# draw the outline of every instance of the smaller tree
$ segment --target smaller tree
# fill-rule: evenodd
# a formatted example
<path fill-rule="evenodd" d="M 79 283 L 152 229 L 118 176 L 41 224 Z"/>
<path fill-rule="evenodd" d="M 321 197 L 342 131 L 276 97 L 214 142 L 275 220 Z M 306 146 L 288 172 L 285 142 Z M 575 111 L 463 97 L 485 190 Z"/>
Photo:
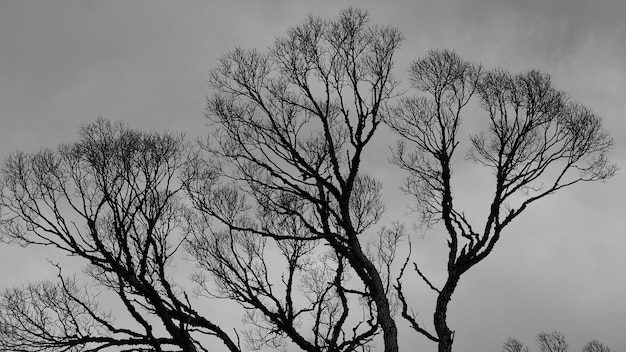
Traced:
<path fill-rule="evenodd" d="M 594 339 L 588 342 L 583 346 L 582 351 L 583 352 L 609 352 L 613 351 L 610 348 L 599 341 Z"/>
<path fill-rule="evenodd" d="M 539 346 L 541 352 L 567 352 L 569 346 L 563 333 L 556 331 L 549 333 L 543 332 L 537 335 L 536 340 Z M 503 345 L 502 352 L 529 352 L 528 347 L 524 347 L 522 342 L 509 336 Z M 602 343 L 598 340 L 594 339 L 586 343 L 580 352 L 613 352 L 610 348 Z"/>
<path fill-rule="evenodd" d="M 503 345 L 502 352 L 529 352 L 529 351 L 528 347 L 525 347 L 523 343 L 520 341 L 514 338 L 510 337 L 509 336 Z"/>
<path fill-rule="evenodd" d="M 615 174 L 617 167 L 608 162 L 607 155 L 614 142 L 603 126 L 601 118 L 588 108 L 570 100 L 566 93 L 555 88 L 549 75 L 534 71 L 514 75 L 500 69 L 484 71 L 481 66 L 465 60 L 451 50 L 434 50 L 412 63 L 408 74 L 411 84 L 422 96 L 401 98 L 400 103 L 385 110 L 385 121 L 401 138 L 393 150 L 392 162 L 409 174 L 401 188 L 416 200 L 415 208 L 426 225 L 441 225 L 445 233 L 448 250 L 445 281 L 441 283 L 432 280 L 413 262 L 413 270 L 437 296 L 433 318 L 434 332 L 423 325 L 409 312 L 409 305 L 402 291 L 401 277 L 408 265 L 408 260 L 395 285 L 402 305 L 402 315 L 416 331 L 438 344 L 440 352 L 451 352 L 455 333 L 448 324 L 447 314 L 450 301 L 463 275 L 482 261 L 491 253 L 507 227 L 530 206 L 541 200 L 575 184 L 607 180 Z M 463 142 L 460 127 L 468 105 L 474 97 L 478 98 L 487 128 L 482 132 L 468 137 L 466 158 L 492 172 L 493 192 L 482 221 L 466 213 L 459 205 L 454 190 L 461 176 L 453 177 L 459 149 Z"/>
<path fill-rule="evenodd" d="M 123 124 L 100 119 L 81 128 L 79 141 L 51 149 L 44 149 L 35 153 L 15 152 L 6 159 L 0 171 L 0 237 L 3 241 L 29 246 L 44 246 L 83 260 L 85 276 L 96 284 L 97 290 L 61 275 L 63 267 L 59 265 L 59 278 L 57 282 L 46 281 L 31 283 L 0 293 L 0 351 L 99 351 L 123 349 L 137 351 L 206 351 L 199 341 L 211 335 L 220 339 L 231 352 L 240 352 L 238 342 L 194 308 L 185 291 L 170 274 L 170 266 L 180 255 L 180 249 L 187 238 L 183 222 L 186 209 L 182 185 L 186 181 L 179 178 L 183 167 L 195 154 L 179 134 L 137 131 Z M 97 297 L 100 291 L 112 293 L 117 299 L 115 316 L 131 318 L 125 325 L 116 322 L 113 315 L 99 307 Z"/>
<path fill-rule="evenodd" d="M 539 346 L 541 352 L 567 352 L 569 348 L 569 345 L 566 340 L 564 334 L 558 331 L 554 331 L 550 333 L 542 332 L 537 335 L 536 340 Z"/>

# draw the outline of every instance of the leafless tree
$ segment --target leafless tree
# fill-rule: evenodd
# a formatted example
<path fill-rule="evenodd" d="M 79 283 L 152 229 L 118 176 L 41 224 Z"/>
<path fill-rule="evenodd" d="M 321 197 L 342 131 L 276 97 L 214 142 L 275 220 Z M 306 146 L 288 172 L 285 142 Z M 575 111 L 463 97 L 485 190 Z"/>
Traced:
<path fill-rule="evenodd" d="M 566 342 L 565 335 L 558 331 L 554 331 L 550 333 L 542 332 L 537 335 L 536 340 L 539 346 L 541 352 L 567 352 L 569 348 L 569 344 Z"/>
<path fill-rule="evenodd" d="M 393 162 L 408 173 L 403 190 L 416 198 L 416 207 L 425 223 L 431 225 L 441 223 L 446 230 L 449 253 L 447 260 L 447 277 L 442 285 L 436 285 L 414 264 L 415 272 L 437 295 L 434 317 L 434 333 L 420 325 L 410 313 L 400 277 L 396 284 L 403 307 L 402 314 L 419 333 L 438 343 L 440 352 L 451 352 L 454 334 L 447 322 L 448 305 L 462 275 L 486 257 L 493 249 L 504 229 L 531 204 L 564 188 L 580 182 L 605 180 L 615 175 L 616 167 L 607 162 L 607 152 L 614 143 L 602 126 L 601 119 L 588 108 L 569 100 L 566 94 L 554 88 L 548 75 L 535 71 L 514 75 L 499 69 L 484 72 L 480 66 L 464 60 L 452 51 L 433 50 L 423 57 L 413 62 L 409 71 L 410 83 L 424 96 L 403 98 L 400 103 L 387 109 L 386 121 L 402 138 L 394 149 Z M 486 218 L 480 226 L 475 225 L 455 203 L 452 178 L 455 156 L 461 140 L 459 129 L 463 113 L 471 99 L 476 96 L 486 113 L 488 128 L 485 132 L 470 136 L 468 158 L 491 170 L 494 177 L 494 191 Z"/>
<path fill-rule="evenodd" d="M 543 332 L 537 335 L 536 340 L 539 346 L 541 352 L 567 352 L 569 347 L 564 335 L 557 331 L 549 333 Z M 528 348 L 523 346 L 522 342 L 516 339 L 509 337 L 503 346 L 502 352 L 528 352 Z M 584 345 L 581 352 L 611 352 L 610 348 L 597 340 L 591 340 Z"/>
<path fill-rule="evenodd" d="M 156 351 L 173 350 L 192 351 L 205 350 L 197 341 L 198 336 L 215 336 L 222 340 L 231 351 L 239 351 L 238 345 L 221 329 L 192 308 L 185 292 L 168 276 L 168 268 L 186 237 L 181 232 L 185 208 L 181 201 L 183 180 L 178 178 L 183 166 L 192 155 L 182 136 L 169 133 L 147 133 L 134 130 L 122 124 L 100 119 L 81 128 L 79 142 L 60 146 L 57 150 L 45 149 L 31 154 L 20 152 L 12 154 L 6 161 L 2 170 L 2 237 L 4 241 L 30 246 L 38 245 L 52 247 L 71 256 L 84 259 L 87 266 L 84 272 L 103 288 L 115 294 L 135 325 L 125 328 L 114 323 L 110 314 L 97 306 L 96 297 L 75 281 L 62 277 L 59 266 L 59 282 L 38 282 L 5 291 L 0 298 L 0 347 L 13 351 L 99 351 L 107 348 Z"/>
<path fill-rule="evenodd" d="M 594 339 L 588 342 L 583 346 L 582 351 L 583 352 L 609 352 L 613 351 L 610 348 L 599 341 Z"/>
<path fill-rule="evenodd" d="M 368 348 L 370 339 L 382 331 L 385 352 L 397 351 L 397 328 L 393 317 L 394 306 L 391 302 L 391 264 L 404 228 L 400 225 L 378 230 L 374 228 L 384 210 L 380 197 L 381 184 L 359 168 L 365 151 L 381 122 L 380 109 L 394 94 L 397 83 L 391 74 L 394 54 L 403 38 L 396 28 L 370 25 L 367 12 L 349 8 L 331 20 L 310 17 L 302 24 L 291 28 L 284 37 L 278 38 L 268 51 L 236 49 L 226 54 L 210 75 L 210 84 L 215 93 L 208 100 L 207 115 L 215 132 L 203 146 L 214 161 L 200 162 L 190 168 L 188 190 L 201 214 L 192 222 L 190 249 L 204 270 L 195 278 L 203 289 L 206 278 L 212 278 L 220 289 L 210 294 L 234 299 L 251 312 L 248 320 L 258 327 L 250 335 L 255 345 L 280 345 L 285 337 L 305 351 L 349 351 Z M 280 260 L 286 270 L 273 271 L 271 267 Z M 305 294 L 305 299 L 296 299 L 297 291 Z M 281 259 L 272 260 L 272 253 L 279 253 Z M 368 245 L 367 238 L 377 238 Z"/>
<path fill-rule="evenodd" d="M 529 351 L 528 347 L 525 347 L 523 343 L 515 338 L 510 337 L 509 336 L 503 345 L 502 352 L 529 352 Z"/>

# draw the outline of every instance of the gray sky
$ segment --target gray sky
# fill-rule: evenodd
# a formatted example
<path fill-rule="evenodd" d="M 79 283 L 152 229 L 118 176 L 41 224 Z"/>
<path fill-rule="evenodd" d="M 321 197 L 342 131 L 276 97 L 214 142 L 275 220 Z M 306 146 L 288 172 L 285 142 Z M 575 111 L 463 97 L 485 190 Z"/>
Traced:
<path fill-rule="evenodd" d="M 406 38 L 397 58 L 397 74 L 401 79 L 410 61 L 433 48 L 453 48 L 464 58 L 516 72 L 535 68 L 552 74 L 555 85 L 605 118 L 605 125 L 612 133 L 617 144 L 610 157 L 624 169 L 626 165 L 626 27 L 626 3 L 622 0 L 478 0 L 334 1 L 238 0 L 214 1 L 21 1 L 0 1 L 0 158 L 17 149 L 32 151 L 75 140 L 78 127 L 101 116 L 125 121 L 137 128 L 183 131 L 192 138 L 207 132 L 203 116 L 209 69 L 215 65 L 218 57 L 236 46 L 266 48 L 276 36 L 282 35 L 289 26 L 301 23 L 308 13 L 333 18 L 343 7 L 354 6 L 369 10 L 373 23 L 398 26 Z M 449 314 L 451 327 L 457 330 L 455 345 L 459 351 L 498 351 L 507 336 L 517 337 L 535 349 L 534 336 L 541 331 L 562 330 L 575 351 L 586 341 L 596 337 L 617 351 L 626 351 L 626 224 L 626 175 L 624 171 L 607 183 L 585 184 L 564 191 L 535 205 L 510 227 L 490 257 L 466 274 L 452 300 Z M 37 251 L 2 247 L 0 251 L 0 286 L 5 287 L 52 270 Z M 414 241 L 420 264 L 437 279 L 444 265 L 441 253 L 445 240 L 436 232 Z M 407 201 L 395 189 L 398 173 L 385 163 L 386 141 L 378 141 L 382 146 L 369 165 L 385 165 L 370 170 L 386 184 L 396 203 L 388 205 L 388 213 L 401 214 Z M 458 199 L 472 209 L 490 187 L 477 170 L 462 169 L 470 182 L 460 181 L 456 188 Z M 402 331 L 401 345 L 407 350 L 435 352 L 435 345 L 406 329 L 407 324 L 399 318 Z M 416 309 L 424 322 L 430 324 L 433 301 L 425 286 L 415 284 Z"/>

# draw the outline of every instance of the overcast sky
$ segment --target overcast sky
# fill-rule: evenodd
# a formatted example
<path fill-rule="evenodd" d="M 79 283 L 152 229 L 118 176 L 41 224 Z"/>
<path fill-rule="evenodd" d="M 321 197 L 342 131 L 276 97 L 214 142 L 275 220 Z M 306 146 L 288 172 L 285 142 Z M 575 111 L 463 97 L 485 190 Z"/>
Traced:
<path fill-rule="evenodd" d="M 453 48 L 464 58 L 516 72 L 538 69 L 553 75 L 554 84 L 604 117 L 604 123 L 617 142 L 610 158 L 626 170 L 626 3 L 622 0 L 519 0 L 293 1 L 281 0 L 175 1 L 16 1 L 0 1 L 0 158 L 17 149 L 32 151 L 75 140 L 78 127 L 101 116 L 115 120 L 122 119 L 137 128 L 182 131 L 192 138 L 207 132 L 203 118 L 208 74 L 219 56 L 236 46 L 266 48 L 276 36 L 282 35 L 289 26 L 301 23 L 308 13 L 333 18 L 343 7 L 354 6 L 369 10 L 373 23 L 398 26 L 406 38 L 397 57 L 396 74 L 402 79 L 410 61 L 433 48 Z M 457 331 L 455 343 L 457 351 L 498 351 L 507 336 L 514 336 L 536 349 L 533 336 L 542 331 L 560 330 L 565 333 L 574 352 L 588 340 L 597 338 L 617 351 L 626 351 L 626 171 L 621 172 L 607 183 L 585 184 L 566 190 L 532 207 L 505 233 L 492 255 L 463 277 L 450 308 L 450 326 Z M 9 286 L 50 268 L 38 251 L 1 247 L 0 252 L 0 289 Z M 440 253 L 444 241 L 440 234 L 426 233 L 423 239 L 415 239 L 417 259 L 435 278 L 445 265 Z M 388 140 L 376 141 L 382 146 L 367 165 L 383 165 L 370 171 L 383 181 L 388 192 L 396 197 L 397 172 L 385 163 Z M 489 186 L 487 181 L 472 179 L 473 170 L 464 171 L 471 182 L 457 184 L 458 197 L 471 208 Z M 407 324 L 399 319 L 404 350 L 434 352 L 437 346 L 407 330 Z M 415 286 L 416 306 L 422 320 L 430 324 L 433 299 L 424 286 Z M 390 213 L 401 213 L 408 199 L 386 197 Z"/>

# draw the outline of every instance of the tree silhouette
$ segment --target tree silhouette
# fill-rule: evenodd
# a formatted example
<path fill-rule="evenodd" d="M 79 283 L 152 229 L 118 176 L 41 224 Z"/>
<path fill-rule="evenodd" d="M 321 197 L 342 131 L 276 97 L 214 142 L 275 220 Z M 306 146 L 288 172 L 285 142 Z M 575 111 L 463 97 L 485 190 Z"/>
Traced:
<path fill-rule="evenodd" d="M 462 275 L 489 255 L 506 227 L 531 204 L 564 188 L 580 182 L 605 180 L 615 175 L 616 167 L 608 163 L 606 154 L 614 143 L 602 126 L 601 119 L 589 109 L 568 99 L 566 94 L 554 88 L 548 75 L 535 71 L 514 75 L 499 69 L 486 71 L 449 50 L 433 50 L 423 57 L 413 62 L 409 71 L 409 79 L 414 88 L 424 93 L 424 96 L 403 98 L 399 105 L 389 107 L 386 112 L 386 123 L 402 138 L 394 148 L 393 162 L 409 174 L 402 189 L 414 197 L 423 222 L 432 226 L 439 223 L 445 228 L 449 253 L 447 261 L 447 277 L 441 286 L 436 285 L 414 264 L 415 272 L 437 295 L 434 317 L 434 333 L 421 326 L 409 312 L 406 296 L 402 292 L 402 283 L 399 277 L 396 284 L 403 307 L 402 315 L 417 332 L 438 343 L 440 352 L 451 352 L 454 334 L 447 322 L 448 305 Z M 487 217 L 480 226 L 475 225 L 454 202 L 453 183 L 454 157 L 461 140 L 459 129 L 463 114 L 470 100 L 477 95 L 489 123 L 487 131 L 469 137 L 470 146 L 467 157 L 482 166 L 490 169 L 494 177 L 494 191 Z"/>
<path fill-rule="evenodd" d="M 566 341 L 564 334 L 558 331 L 554 331 L 550 333 L 543 332 L 538 334 L 536 338 L 539 347 L 541 352 L 567 352 L 569 348 L 569 345 Z"/>
<path fill-rule="evenodd" d="M 59 274 L 58 282 L 43 281 L 4 291 L 0 299 L 0 345 L 3 349 L 22 351 L 97 351 L 116 346 L 128 349 L 159 351 L 174 347 L 187 351 L 203 350 L 196 339 L 198 335 L 217 336 L 233 352 L 240 348 L 224 331 L 193 309 L 184 290 L 168 275 L 168 267 L 187 237 L 181 231 L 185 209 L 181 201 L 183 191 L 181 175 L 182 167 L 193 155 L 180 134 L 135 131 L 122 124 L 100 119 L 81 128 L 79 141 L 61 146 L 55 150 L 47 149 L 31 154 L 16 152 L 7 159 L 2 170 L 2 235 L 4 240 L 25 245 L 39 245 L 52 247 L 69 255 L 84 259 L 87 265 L 85 271 L 99 286 L 115 294 L 121 305 L 136 324 L 127 329 L 116 324 L 109 312 L 103 311 L 85 287 Z"/>
<path fill-rule="evenodd" d="M 566 340 L 564 334 L 558 331 L 554 331 L 549 333 L 543 332 L 538 334 L 535 341 L 537 342 L 541 352 L 567 352 L 569 348 L 569 345 Z M 524 346 L 522 342 L 514 338 L 509 337 L 503 345 L 502 352 L 529 352 L 528 348 Z M 597 340 L 591 340 L 584 345 L 581 352 L 611 352 L 610 348 Z"/>
<path fill-rule="evenodd" d="M 529 352 L 529 351 L 528 347 L 525 347 L 523 343 L 515 338 L 510 337 L 509 336 L 503 345 L 502 352 Z"/>
<path fill-rule="evenodd" d="M 584 352 L 611 352 L 610 348 L 599 341 L 594 339 L 586 343 L 583 347 L 581 351 Z"/>
<path fill-rule="evenodd" d="M 348 8 L 332 21 L 310 17 L 302 24 L 292 28 L 267 51 L 236 49 L 226 54 L 210 75 L 210 84 L 215 93 L 208 99 L 207 116 L 215 132 L 204 147 L 214 162 L 207 161 L 193 166 L 188 189 L 203 217 L 197 219 L 190 251 L 220 287 L 218 295 L 235 300 L 251 311 L 249 321 L 258 326 L 253 338 L 257 346 L 267 342 L 274 347 L 285 336 L 305 351 L 348 351 L 364 345 L 382 331 L 385 351 L 397 351 L 397 330 L 391 301 L 391 264 L 404 227 L 396 225 L 377 231 L 378 240 L 368 247 L 361 237 L 372 232 L 385 208 L 380 200 L 381 184 L 359 168 L 365 151 L 382 121 L 380 111 L 384 103 L 393 97 L 397 82 L 392 75 L 393 57 L 403 37 L 396 28 L 370 25 L 367 12 Z M 286 269 L 274 283 L 269 268 L 268 241 L 279 251 Z M 306 300 L 295 297 L 299 290 Z"/>

